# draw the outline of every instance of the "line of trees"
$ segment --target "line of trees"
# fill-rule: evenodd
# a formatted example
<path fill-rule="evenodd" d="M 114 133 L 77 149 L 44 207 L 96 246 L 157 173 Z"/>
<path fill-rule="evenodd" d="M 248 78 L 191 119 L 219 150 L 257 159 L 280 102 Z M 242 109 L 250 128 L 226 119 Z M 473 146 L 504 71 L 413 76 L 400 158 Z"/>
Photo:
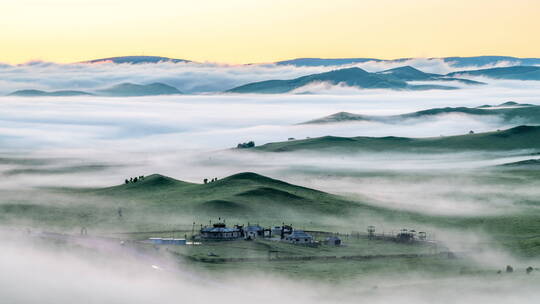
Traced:
<path fill-rule="evenodd" d="M 240 142 L 237 146 L 238 149 L 250 148 L 255 147 L 255 145 L 254 141 L 248 141 L 250 142 L 241 143 Z"/>
<path fill-rule="evenodd" d="M 143 175 L 136 177 L 132 177 L 128 179 L 125 179 L 125 184 L 134 183 L 135 183 L 141 180 L 144 180 L 144 176 Z"/>
<path fill-rule="evenodd" d="M 218 180 L 218 178 L 217 177 L 210 179 L 210 180 L 206 178 L 203 180 L 204 184 L 208 184 L 210 182 L 214 182 Z"/>

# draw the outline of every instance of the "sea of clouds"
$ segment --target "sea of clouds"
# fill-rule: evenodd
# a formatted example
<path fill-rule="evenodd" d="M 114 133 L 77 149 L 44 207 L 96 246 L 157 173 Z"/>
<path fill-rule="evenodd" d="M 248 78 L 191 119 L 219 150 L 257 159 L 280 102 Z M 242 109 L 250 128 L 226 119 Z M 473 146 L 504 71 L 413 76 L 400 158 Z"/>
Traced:
<path fill-rule="evenodd" d="M 536 303 L 538 298 L 538 275 L 525 275 L 522 268 L 517 268 L 518 273 L 495 276 L 466 275 L 441 277 L 419 272 L 403 274 L 398 277 L 390 273 L 343 281 L 338 284 L 328 284 L 323 277 L 318 281 L 296 280 L 269 274 L 240 272 L 215 274 L 195 273 L 188 267 L 166 255 L 157 253 L 150 254 L 129 246 L 123 246 L 114 240 L 103 238 L 72 238 L 73 247 L 68 250 L 64 247 L 48 245 L 40 239 L 39 233 L 23 234 L 11 231 L 1 231 L 0 235 L 4 241 L 0 263 L 4 275 L 0 277 L 0 291 L 3 303 L 42 303 L 46 304 L 83 303 L 210 303 L 214 302 L 227 303 L 273 303 L 277 301 L 281 303 L 432 303 Z"/>
<path fill-rule="evenodd" d="M 509 214 L 519 209 L 520 201 L 534 201 L 540 194 L 540 183 L 531 179 L 510 185 L 494 182 L 489 172 L 477 173 L 475 169 L 528 158 L 520 153 L 452 153 L 440 154 L 364 153 L 325 156 L 315 153 L 271 154 L 231 151 L 237 143 L 253 140 L 258 144 L 295 138 L 325 136 L 397 136 L 420 137 L 462 134 L 472 130 L 479 132 L 508 128 L 515 125 L 494 117 L 478 117 L 455 114 L 403 121 L 399 124 L 373 122 L 315 125 L 297 125 L 303 122 L 342 111 L 371 115 L 391 115 L 438 107 L 498 104 L 511 100 L 522 103 L 540 104 L 538 82 L 480 79 L 489 84 L 452 91 L 410 91 L 360 90 L 339 85 L 314 84 L 300 91 L 319 94 L 249 95 L 210 94 L 121 98 L 92 97 L 52 97 L 32 98 L 0 96 L 0 204 L 29 200 L 38 205 L 43 186 L 109 186 L 122 183 L 125 177 L 159 173 L 188 181 L 199 182 L 208 177 L 223 177 L 243 171 L 253 171 L 293 183 L 349 196 L 377 206 L 440 215 L 474 215 Z M 220 302 L 225 303 L 356 303 L 360 301 L 374 303 L 537 303 L 537 278 L 523 274 L 524 261 L 518 264 L 520 273 L 513 276 L 465 276 L 442 278 L 420 273 L 371 277 L 336 285 L 301 281 L 255 273 L 245 277 L 225 274 L 218 278 L 195 274 L 175 260 L 147 256 L 120 245 L 89 239 L 92 244 L 77 244 L 77 251 L 45 246 L 29 233 L 15 234 L 9 229 L 0 233 L 4 243 L 0 257 L 0 294 L 5 303 L 177 303 L 181 301 L 196 303 Z M 285 79 L 328 70 L 335 67 L 301 67 L 266 65 L 237 66 L 159 63 L 154 65 L 74 64 L 65 65 L 38 62 L 14 66 L 0 65 L 0 94 L 28 88 L 49 90 L 70 89 L 92 90 L 127 81 L 138 83 L 164 82 L 190 94 L 220 91 L 251 81 L 281 78 Z M 366 63 L 357 65 L 371 72 L 409 64 L 428 72 L 444 73 L 453 71 L 452 67 L 440 60 L 415 60 L 405 63 Z M 507 263 L 518 263 L 505 253 L 488 251 L 480 259 L 491 267 L 502 267 Z M 441 231 L 437 234 L 456 250 L 465 237 L 455 231 Z M 475 233 L 467 233 L 466 242 L 478 244 Z M 81 166 L 96 166 L 101 170 L 80 170 Z"/>
<path fill-rule="evenodd" d="M 10 177 L 0 180 L 0 187 L 6 189 L 28 187 L 71 185 L 82 186 L 105 186 L 118 183 L 126 176 L 159 173 L 185 180 L 198 182 L 209 175 L 222 177 L 242 171 L 253 171 L 335 193 L 369 194 L 388 206 L 399 197 L 399 191 L 382 193 L 379 189 L 387 189 L 388 179 L 365 180 L 364 186 L 356 187 L 357 178 L 321 178 L 317 175 L 292 175 L 301 171 L 334 172 L 339 171 L 361 172 L 377 170 L 395 171 L 472 169 L 525 159 L 529 156 L 468 153 L 462 154 L 417 155 L 360 153 L 346 156 L 294 155 L 266 155 L 235 152 L 228 150 L 241 142 L 254 141 L 258 145 L 271 142 L 322 136 L 390 136 L 423 137 L 458 135 L 471 131 L 482 132 L 513 127 L 520 121 L 508 122 L 496 117 L 481 117 L 458 114 L 441 115 L 428 118 L 404 120 L 399 123 L 365 122 L 313 125 L 298 125 L 303 122 L 342 111 L 370 115 L 392 115 L 439 107 L 494 105 L 511 100 L 521 103 L 540 104 L 540 85 L 535 81 L 479 79 L 489 84 L 481 86 L 465 86 L 459 90 L 400 91 L 384 90 L 361 90 L 338 85 L 312 84 L 304 90 L 315 94 L 246 95 L 210 94 L 134 97 L 45 97 L 35 98 L 8 96 L 0 96 L 0 158 L 47 159 L 47 163 L 40 166 L 45 172 L 25 171 L 34 165 L 0 161 L 0 173 Z M 336 68 L 332 67 L 302 67 L 270 65 L 231 66 L 212 64 L 163 63 L 134 65 L 105 63 L 99 64 L 60 64 L 36 62 L 16 66 L 0 65 L 0 91 L 5 92 L 23 88 L 60 89 L 94 89 L 125 81 L 140 83 L 162 81 L 176 86 L 186 92 L 202 92 L 220 90 L 254 80 L 289 78 Z M 421 200 L 410 200 L 410 208 L 427 205 L 426 211 L 450 213 L 470 211 L 474 213 L 487 211 L 487 205 L 472 201 L 447 200 L 434 205 L 430 204 L 431 196 Z M 449 64 L 436 59 L 412 59 L 407 62 L 369 62 L 356 65 L 372 72 L 401 65 L 409 64 L 430 72 L 446 73 L 453 70 Z M 77 173 L 46 173 L 61 167 L 77 166 L 99 165 L 104 167 L 105 172 L 89 170 Z M 452 189 L 442 186 L 435 196 L 439 198 Z M 416 189 L 405 182 L 399 189 Z"/>
<path fill-rule="evenodd" d="M 5 95 L 17 90 L 29 89 L 48 90 L 75 90 L 92 91 L 109 87 L 121 83 L 128 82 L 140 84 L 147 84 L 155 82 L 160 82 L 176 87 L 182 92 L 190 94 L 213 93 L 225 91 L 237 86 L 256 81 L 275 79 L 290 79 L 315 73 L 319 73 L 341 68 L 354 67 L 359 67 L 371 72 L 376 72 L 392 68 L 409 65 L 426 72 L 444 74 L 460 70 L 508 66 L 515 64 L 511 62 L 499 62 L 487 66 L 455 67 L 441 59 L 418 58 L 401 61 L 375 61 L 337 66 L 330 66 L 300 67 L 289 65 L 263 64 L 243 65 L 231 65 L 211 63 L 179 63 L 163 62 L 155 64 L 115 64 L 111 62 L 106 62 L 90 64 L 86 63 L 61 64 L 49 62 L 35 61 L 17 65 L 0 64 L 0 95 Z"/>

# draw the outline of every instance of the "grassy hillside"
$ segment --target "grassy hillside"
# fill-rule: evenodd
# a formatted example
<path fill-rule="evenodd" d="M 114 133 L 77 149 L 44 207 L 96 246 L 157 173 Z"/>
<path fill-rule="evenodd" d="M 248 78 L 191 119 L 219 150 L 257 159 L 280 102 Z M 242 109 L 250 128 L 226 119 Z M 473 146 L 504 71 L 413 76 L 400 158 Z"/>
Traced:
<path fill-rule="evenodd" d="M 529 202 L 517 212 L 511 214 L 484 216 L 438 216 L 409 211 L 379 207 L 368 199 L 364 202 L 295 185 L 253 173 L 240 173 L 208 184 L 199 184 L 184 182 L 157 174 L 149 176 L 140 182 L 95 189 L 58 189 L 48 192 L 42 189 L 26 202 L 18 192 L 15 200 L 0 202 L 0 220 L 4 223 L 21 223 L 27 226 L 64 231 L 77 231 L 82 227 L 88 227 L 90 231 L 112 232 L 125 231 L 156 231 L 176 229 L 185 229 L 186 233 L 191 232 L 193 220 L 199 224 L 218 217 L 226 218 L 229 223 L 260 222 L 263 226 L 286 222 L 305 229 L 347 232 L 352 230 L 363 231 L 368 224 L 385 223 L 386 229 L 437 227 L 441 229 L 480 231 L 493 237 L 497 246 L 508 249 L 519 255 L 532 256 L 540 255 L 540 214 L 537 210 L 538 202 Z M 538 171 L 513 171 L 509 173 L 521 178 L 539 179 Z M 48 197 L 55 203 L 44 203 L 39 200 Z M 120 219 L 117 214 L 118 207 L 122 207 L 123 215 Z"/>
<path fill-rule="evenodd" d="M 300 223 L 304 224 L 319 219 L 350 215 L 362 207 L 360 203 L 335 195 L 291 184 L 253 173 L 246 172 L 237 174 L 206 184 L 189 183 L 157 174 L 150 175 L 138 182 L 103 188 L 64 188 L 40 189 L 38 194 L 28 193 L 27 197 L 16 193 L 11 195 L 17 199 L 4 199 L 0 201 L 0 221 L 20 223 L 41 227 L 58 227 L 62 229 L 78 228 L 82 226 L 98 228 L 104 230 L 165 229 L 171 225 L 178 225 L 190 223 L 194 220 L 206 223 L 210 219 L 222 217 L 232 221 L 259 221 L 268 224 L 277 224 L 283 221 Z M 119 206 L 123 211 L 123 218 L 119 219 L 117 213 Z"/>
<path fill-rule="evenodd" d="M 86 194 L 104 196 L 110 199 L 118 198 L 126 200 L 143 202 L 146 207 L 153 208 L 162 212 L 178 212 L 206 214 L 210 216 L 230 216 L 241 217 L 258 216 L 281 217 L 288 213 L 307 214 L 337 214 L 344 213 L 355 204 L 336 196 L 315 190 L 294 185 L 249 172 L 236 174 L 220 180 L 206 184 L 194 184 L 176 180 L 171 178 L 156 174 L 146 177 L 143 181 L 101 189 L 87 190 Z"/>
<path fill-rule="evenodd" d="M 525 123 L 532 124 L 540 124 L 540 106 L 529 104 L 520 104 L 513 102 L 506 102 L 497 106 L 486 105 L 474 108 L 464 107 L 450 107 L 429 109 L 400 115 L 384 116 L 364 115 L 345 112 L 340 112 L 324 117 L 305 122 L 300 124 L 312 124 L 333 123 L 355 121 L 374 121 L 388 123 L 400 123 L 407 119 L 419 119 L 454 113 L 475 116 L 496 116 L 507 122 Z"/>
<path fill-rule="evenodd" d="M 370 151 L 411 151 L 420 152 L 425 151 L 460 150 L 503 151 L 525 149 L 540 149 L 540 127 L 534 126 L 520 126 L 506 130 L 475 134 L 469 134 L 456 136 L 423 138 L 385 137 L 340 137 L 328 136 L 308 139 L 283 142 L 270 143 L 254 148 L 256 151 L 279 152 L 283 152 L 303 150 L 316 151 L 334 151 L 339 150 L 348 152 L 365 150 Z"/>

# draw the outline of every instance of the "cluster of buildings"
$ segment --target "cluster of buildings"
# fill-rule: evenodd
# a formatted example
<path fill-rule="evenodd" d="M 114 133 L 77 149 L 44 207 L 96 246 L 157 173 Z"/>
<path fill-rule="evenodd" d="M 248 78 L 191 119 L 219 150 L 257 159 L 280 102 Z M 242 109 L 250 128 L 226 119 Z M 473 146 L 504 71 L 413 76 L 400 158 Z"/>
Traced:
<path fill-rule="evenodd" d="M 285 242 L 293 244 L 314 245 L 324 244 L 329 245 L 342 246 L 342 241 L 337 235 L 323 232 L 326 236 L 323 241 L 316 241 L 312 235 L 302 230 L 293 228 L 292 225 L 288 225 L 284 224 L 267 228 L 261 226 L 257 224 L 253 225 L 249 223 L 246 225 L 236 225 L 228 227 L 224 221 L 204 226 L 202 224 L 198 235 L 194 236 L 194 239 L 209 241 L 221 241 L 242 239 L 247 240 L 265 239 Z M 432 242 L 427 240 L 427 236 L 426 232 L 418 231 L 411 229 L 402 229 L 396 234 L 393 233 L 389 234 L 376 234 L 374 226 L 368 226 L 366 235 L 368 239 L 384 240 L 405 243 Z M 152 237 L 148 241 L 155 245 L 186 245 L 186 239 L 166 238 Z M 357 231 L 357 238 L 361 234 Z"/>
<path fill-rule="evenodd" d="M 206 240 L 231 240 L 240 239 L 253 240 L 259 238 L 264 238 L 278 240 L 294 244 L 311 244 L 315 243 L 313 236 L 302 230 L 295 229 L 290 225 L 275 226 L 270 228 L 264 228 L 258 225 L 236 225 L 232 227 L 227 227 L 225 223 L 214 223 L 213 225 L 201 227 L 200 232 L 200 238 Z"/>

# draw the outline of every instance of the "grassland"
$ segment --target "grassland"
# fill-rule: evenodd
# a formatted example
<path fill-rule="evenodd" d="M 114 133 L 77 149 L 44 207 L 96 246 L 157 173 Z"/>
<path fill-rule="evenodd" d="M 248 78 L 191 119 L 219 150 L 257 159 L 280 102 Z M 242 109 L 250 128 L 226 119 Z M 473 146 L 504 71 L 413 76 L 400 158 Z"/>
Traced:
<path fill-rule="evenodd" d="M 362 201 L 294 185 L 253 173 L 241 173 L 206 184 L 188 183 L 160 175 L 151 175 L 138 182 L 104 188 L 82 189 L 49 189 L 55 203 L 43 204 L 30 199 L 0 203 L 0 216 L 4 222 L 15 222 L 64 231 L 75 231 L 85 226 L 91 231 L 105 233 L 135 231 L 178 231 L 179 235 L 189 234 L 201 224 L 207 224 L 209 219 L 226 218 L 229 224 L 250 222 L 268 226 L 288 222 L 301 229 L 331 231 L 345 233 L 352 231 L 364 231 L 368 224 L 381 222 L 396 230 L 403 227 L 414 228 L 418 230 L 428 227 L 439 229 L 462 230 L 480 233 L 488 237 L 493 246 L 509 251 L 516 255 L 528 257 L 540 256 L 540 214 L 538 210 L 538 201 L 527 201 L 515 212 L 502 214 L 465 216 L 433 215 L 424 213 L 379 206 L 368 200 Z M 496 169 L 500 181 L 509 184 L 525 179 L 538 179 L 540 174 L 537 170 Z M 122 218 L 116 212 L 122 207 Z M 59 202 L 56 197 L 63 198 Z"/>
<path fill-rule="evenodd" d="M 401 152 L 426 152 L 449 151 L 503 151 L 532 149 L 536 150 L 540 149 L 540 127 L 536 126 L 520 126 L 506 130 L 483 133 L 441 137 L 423 138 L 389 137 L 341 137 L 329 136 L 291 141 L 270 143 L 254 148 L 255 151 L 276 152 L 309 151 L 338 152 L 370 151 Z"/>

